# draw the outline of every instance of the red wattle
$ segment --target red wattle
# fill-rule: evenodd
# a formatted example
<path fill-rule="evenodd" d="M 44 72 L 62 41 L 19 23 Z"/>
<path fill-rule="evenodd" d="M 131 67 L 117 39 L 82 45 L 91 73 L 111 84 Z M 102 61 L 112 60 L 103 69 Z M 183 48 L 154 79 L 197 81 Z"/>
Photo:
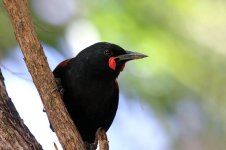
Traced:
<path fill-rule="evenodd" d="M 109 63 L 109 67 L 113 70 L 117 69 L 116 68 L 116 64 L 115 59 L 114 57 L 110 57 L 108 63 Z"/>

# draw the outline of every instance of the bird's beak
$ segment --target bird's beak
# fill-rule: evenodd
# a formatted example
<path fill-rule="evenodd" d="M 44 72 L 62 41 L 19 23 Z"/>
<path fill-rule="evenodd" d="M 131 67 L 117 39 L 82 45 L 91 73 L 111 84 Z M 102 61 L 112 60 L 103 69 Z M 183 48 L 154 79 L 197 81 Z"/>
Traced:
<path fill-rule="evenodd" d="M 148 57 L 148 56 L 141 53 L 129 51 L 126 51 L 126 54 L 121 55 L 114 58 L 118 61 L 124 61 L 124 62 L 136 59 L 140 59 L 143 58 Z"/>

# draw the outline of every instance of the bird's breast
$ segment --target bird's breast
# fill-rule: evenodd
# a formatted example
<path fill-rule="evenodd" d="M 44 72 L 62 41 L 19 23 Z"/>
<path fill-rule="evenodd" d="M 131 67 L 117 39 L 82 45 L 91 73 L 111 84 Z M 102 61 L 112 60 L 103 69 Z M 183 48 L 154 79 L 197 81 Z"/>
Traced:
<path fill-rule="evenodd" d="M 65 89 L 65 93 L 66 97 L 65 98 L 70 107 L 74 107 L 71 109 L 77 109 L 79 113 L 84 113 L 82 114 L 88 116 L 92 119 L 100 118 L 104 117 L 105 113 L 112 109 L 117 109 L 118 103 L 118 94 L 119 96 L 118 88 L 115 82 L 114 81 L 109 83 L 93 82 L 89 82 L 89 84 L 85 84 L 79 81 L 75 83 L 70 82 L 70 87 L 67 87 L 67 89 Z"/>

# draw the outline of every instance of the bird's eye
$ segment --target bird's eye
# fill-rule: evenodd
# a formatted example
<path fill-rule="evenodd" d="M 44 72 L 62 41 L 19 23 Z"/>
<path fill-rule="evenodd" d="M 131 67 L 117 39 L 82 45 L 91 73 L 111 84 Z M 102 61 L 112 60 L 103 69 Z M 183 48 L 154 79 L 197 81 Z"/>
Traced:
<path fill-rule="evenodd" d="M 105 55 L 109 57 L 113 54 L 112 53 L 109 49 L 106 49 L 104 52 Z"/>

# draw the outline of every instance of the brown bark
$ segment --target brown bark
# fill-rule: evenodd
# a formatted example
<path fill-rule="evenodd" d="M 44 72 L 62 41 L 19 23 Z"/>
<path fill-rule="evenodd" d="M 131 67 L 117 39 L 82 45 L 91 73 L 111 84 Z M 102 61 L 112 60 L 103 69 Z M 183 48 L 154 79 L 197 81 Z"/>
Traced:
<path fill-rule="evenodd" d="M 56 86 L 55 80 L 47 62 L 47 59 L 44 54 L 43 49 L 37 38 L 34 28 L 32 24 L 30 15 L 28 9 L 27 4 L 27 0 L 3 0 L 4 5 L 10 17 L 13 27 L 16 38 L 20 46 L 23 53 L 25 62 L 30 73 L 32 77 L 34 83 L 40 95 L 46 111 L 49 119 L 52 125 L 63 148 L 69 150 L 73 150 L 75 149 L 80 150 L 84 150 L 84 146 L 83 142 L 72 121 L 70 118 L 68 113 L 61 99 L 60 95 L 58 91 L 51 92 Z"/>
<path fill-rule="evenodd" d="M 109 146 L 108 142 L 109 144 L 105 130 L 101 128 L 99 128 L 96 134 L 98 134 L 95 136 L 97 136 L 99 143 L 99 149 L 102 150 L 109 150 Z"/>
<path fill-rule="evenodd" d="M 1 68 L 0 71 L 0 149 L 17 149 L 38 150 L 42 150 L 42 149 L 41 145 L 37 142 L 35 138 L 24 123 L 22 119 L 20 117 L 16 109 L 11 100 L 8 96 L 4 83 L 4 79 L 1 72 Z"/>

